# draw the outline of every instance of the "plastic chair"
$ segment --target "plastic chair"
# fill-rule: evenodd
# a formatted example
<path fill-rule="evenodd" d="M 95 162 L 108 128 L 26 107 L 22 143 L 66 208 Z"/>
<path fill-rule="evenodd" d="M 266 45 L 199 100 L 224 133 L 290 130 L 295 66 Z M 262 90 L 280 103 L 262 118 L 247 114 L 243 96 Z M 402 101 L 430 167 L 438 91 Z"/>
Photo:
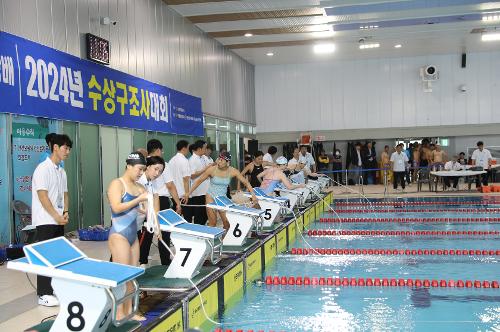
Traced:
<path fill-rule="evenodd" d="M 432 180 L 430 174 L 430 170 L 426 168 L 424 168 L 417 171 L 417 186 L 418 192 L 420 192 L 422 188 L 422 184 L 427 183 L 428 183 L 429 187 L 429 191 L 432 191 Z"/>

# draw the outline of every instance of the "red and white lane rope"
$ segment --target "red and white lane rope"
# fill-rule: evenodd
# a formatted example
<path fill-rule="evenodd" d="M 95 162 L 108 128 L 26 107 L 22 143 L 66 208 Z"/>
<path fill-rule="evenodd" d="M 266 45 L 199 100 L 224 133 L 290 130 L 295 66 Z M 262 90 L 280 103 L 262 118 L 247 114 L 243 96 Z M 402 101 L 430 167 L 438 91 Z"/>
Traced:
<path fill-rule="evenodd" d="M 288 254 L 295 255 L 371 255 L 379 255 L 402 256 L 428 256 L 426 255 L 435 256 L 448 256 L 446 255 L 455 256 L 500 256 L 500 249 L 495 250 L 489 249 L 430 249 L 388 249 L 378 248 L 374 249 L 360 248 L 316 248 L 312 249 L 308 248 L 291 248 Z"/>
<path fill-rule="evenodd" d="M 353 287 L 357 286 L 362 287 L 408 287 L 445 288 L 449 287 L 454 288 L 499 288 L 499 282 L 495 280 L 459 280 L 431 279 L 395 278 L 381 278 L 343 277 L 344 278 L 337 277 L 281 276 L 265 276 L 265 285 L 285 285 L 308 286 L 318 286 Z"/>
<path fill-rule="evenodd" d="M 450 231 L 428 230 L 406 231 L 380 230 L 346 230 L 324 229 L 316 229 L 312 230 L 308 230 L 306 234 L 313 237 L 318 236 L 346 236 L 344 235 L 353 236 L 351 235 L 360 236 L 423 236 L 496 236 L 500 235 L 500 231 L 480 231 L 476 230 Z"/>
<path fill-rule="evenodd" d="M 320 218 L 318 222 L 327 223 L 341 223 L 339 222 L 348 223 L 387 223 L 389 222 L 398 223 L 448 223 L 453 222 L 470 223 L 500 222 L 500 217 L 481 217 L 477 218 L 465 217 L 434 217 L 430 218 L 420 217 L 385 217 L 381 218 L 369 217 L 360 217 L 344 218 Z"/>

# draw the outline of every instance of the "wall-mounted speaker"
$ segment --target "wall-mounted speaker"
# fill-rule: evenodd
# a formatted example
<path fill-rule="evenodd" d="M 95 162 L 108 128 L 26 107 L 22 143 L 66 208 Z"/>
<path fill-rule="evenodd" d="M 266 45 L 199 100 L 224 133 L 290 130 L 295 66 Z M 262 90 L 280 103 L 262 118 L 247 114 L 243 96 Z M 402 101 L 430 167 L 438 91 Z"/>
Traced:
<path fill-rule="evenodd" d="M 462 68 L 466 68 L 466 53 L 462 53 L 461 60 L 461 66 Z"/>

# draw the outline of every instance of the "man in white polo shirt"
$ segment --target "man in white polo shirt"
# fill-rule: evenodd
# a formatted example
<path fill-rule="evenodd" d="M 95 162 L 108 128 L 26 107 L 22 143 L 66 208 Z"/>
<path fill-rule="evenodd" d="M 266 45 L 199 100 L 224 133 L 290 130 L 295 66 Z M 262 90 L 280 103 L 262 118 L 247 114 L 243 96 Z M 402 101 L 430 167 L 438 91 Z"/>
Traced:
<path fill-rule="evenodd" d="M 66 135 L 53 135 L 51 142 L 51 155 L 37 166 L 32 177 L 32 224 L 36 227 L 37 233 L 37 240 L 41 241 L 64 236 L 64 227 L 69 221 L 69 201 L 67 185 L 67 178 L 65 170 L 60 166 L 61 162 L 67 159 L 70 153 L 72 145 L 71 139 Z M 51 284 L 51 278 L 41 276 L 37 276 L 37 286 L 38 304 L 45 306 L 58 306 L 59 303 L 53 292 Z"/>
<path fill-rule="evenodd" d="M 267 168 L 272 166 L 275 164 L 274 160 L 274 156 L 277 152 L 277 148 L 275 146 L 271 146 L 268 148 L 268 152 L 263 156 L 263 164 L 264 168 Z"/>
<path fill-rule="evenodd" d="M 186 157 L 189 152 L 189 142 L 185 140 L 181 140 L 177 142 L 176 147 L 177 151 L 176 155 L 171 158 L 168 164 L 171 172 L 178 195 L 181 200 L 184 200 L 184 204 L 188 201 L 188 197 L 186 195 L 189 191 L 190 186 L 191 172 L 188 159 Z"/>
<path fill-rule="evenodd" d="M 200 184 L 192 193 L 191 197 L 189 198 L 188 205 L 192 205 L 184 208 L 184 217 L 189 222 L 193 222 L 200 225 L 205 225 L 208 218 L 205 205 L 206 201 L 205 196 L 208 190 L 211 181 L 207 179 Z M 202 140 L 198 140 L 190 146 L 192 155 L 189 159 L 189 164 L 191 171 L 191 185 L 195 182 L 197 178 L 203 174 L 207 169 L 214 164 L 209 164 L 205 158 L 207 143 Z"/>
<path fill-rule="evenodd" d="M 300 147 L 300 151 L 299 162 L 303 162 L 314 174 L 316 171 L 316 164 L 314 158 L 311 153 L 307 152 L 307 146 L 303 145 Z"/>
<path fill-rule="evenodd" d="M 400 182 L 403 192 L 405 188 L 405 180 L 406 166 L 409 161 L 408 156 L 402 152 L 403 144 L 398 144 L 396 147 L 396 152 L 392 153 L 390 160 L 394 176 L 393 187 L 396 191 L 398 187 L 398 182 Z"/>
<path fill-rule="evenodd" d="M 481 186 L 481 182 L 483 186 L 488 186 L 488 180 L 490 171 L 490 167 L 492 159 L 492 155 L 491 155 L 490 151 L 484 148 L 484 143 L 480 140 L 477 144 L 477 149 L 473 153 L 471 157 L 472 165 L 481 167 L 488 172 L 477 177 L 476 182 L 476 187 L 478 188 Z M 480 181 L 480 177 L 483 179 Z"/>

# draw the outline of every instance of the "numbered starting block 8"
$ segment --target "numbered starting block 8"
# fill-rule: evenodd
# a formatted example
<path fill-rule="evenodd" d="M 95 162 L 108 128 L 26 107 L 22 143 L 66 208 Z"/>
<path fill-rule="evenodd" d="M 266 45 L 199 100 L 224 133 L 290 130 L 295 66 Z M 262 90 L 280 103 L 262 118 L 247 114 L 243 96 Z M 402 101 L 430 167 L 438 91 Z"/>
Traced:
<path fill-rule="evenodd" d="M 244 252 L 254 244 L 258 239 L 249 239 L 252 229 L 258 234 L 262 233 L 263 218 L 265 211 L 235 204 L 235 203 L 225 196 L 215 197 L 214 202 L 207 205 L 210 208 L 226 212 L 226 216 L 228 220 L 230 227 L 225 236 L 223 242 L 223 252 Z"/>
<path fill-rule="evenodd" d="M 50 327 L 50 331 L 106 331 L 111 323 L 115 326 L 122 326 L 122 331 L 131 331 L 141 324 L 127 321 L 136 313 L 139 301 L 139 289 L 135 279 L 144 273 L 144 269 L 126 265 L 90 259 L 64 237 L 52 239 L 25 246 L 23 249 L 26 257 L 9 262 L 7 267 L 19 271 L 45 276 L 52 278 L 52 286 L 60 304 L 60 311 Z M 117 306 L 128 300 L 132 300 L 132 311 L 125 317 L 119 320 L 116 318 Z M 127 294 L 127 282 L 133 283 L 133 291 Z"/>
<path fill-rule="evenodd" d="M 277 196 L 272 196 L 268 195 L 260 188 L 253 188 L 254 193 L 257 198 L 259 205 L 264 212 L 263 220 L 263 229 L 268 230 L 274 229 L 273 225 L 279 226 L 279 224 L 273 224 L 280 217 L 287 214 L 287 208 L 289 208 L 290 202 L 289 198 Z M 251 193 L 246 192 L 243 194 L 247 197 L 251 197 Z"/>
<path fill-rule="evenodd" d="M 308 194 L 308 192 L 306 193 L 301 189 L 287 189 L 284 184 L 280 183 L 277 187 L 276 191 L 279 191 L 280 195 L 280 197 L 283 197 L 289 199 L 289 207 L 292 211 L 293 210 L 295 206 L 300 206 L 304 205 L 306 197 L 305 194 Z"/>
<path fill-rule="evenodd" d="M 202 266 L 206 259 L 209 259 L 214 265 L 220 261 L 222 253 L 222 238 L 225 232 L 225 229 L 189 223 L 181 216 L 171 209 L 163 210 L 158 213 L 158 220 L 161 231 L 166 231 L 171 233 L 171 240 L 175 248 L 175 254 L 173 259 L 168 268 L 164 266 L 154 266 L 147 269 L 145 275 L 138 279 L 140 287 L 140 289 L 152 291 L 183 291 L 193 287 L 192 282 L 196 285 L 218 270 L 217 266 Z"/>

